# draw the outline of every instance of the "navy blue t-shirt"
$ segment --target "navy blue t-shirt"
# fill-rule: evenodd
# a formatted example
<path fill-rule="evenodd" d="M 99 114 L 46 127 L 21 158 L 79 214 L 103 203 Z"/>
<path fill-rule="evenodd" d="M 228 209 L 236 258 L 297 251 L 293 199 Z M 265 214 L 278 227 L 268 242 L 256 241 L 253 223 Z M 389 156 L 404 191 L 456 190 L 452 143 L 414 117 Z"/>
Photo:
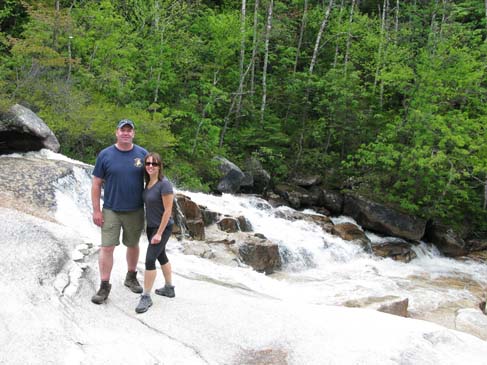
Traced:
<path fill-rule="evenodd" d="M 148 152 L 143 148 L 134 144 L 130 151 L 121 151 L 114 145 L 108 147 L 101 151 L 96 160 L 95 167 L 93 171 L 93 175 L 104 180 L 104 202 L 103 207 L 114 211 L 133 211 L 143 207 L 143 202 L 142 195 L 144 188 L 144 158 Z"/>

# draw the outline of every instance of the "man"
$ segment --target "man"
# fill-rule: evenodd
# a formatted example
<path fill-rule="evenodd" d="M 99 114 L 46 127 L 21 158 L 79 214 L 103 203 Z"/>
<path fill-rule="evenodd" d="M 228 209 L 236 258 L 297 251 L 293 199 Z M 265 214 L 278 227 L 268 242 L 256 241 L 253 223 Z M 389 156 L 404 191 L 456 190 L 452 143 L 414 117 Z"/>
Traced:
<path fill-rule="evenodd" d="M 122 242 L 127 248 L 126 258 L 128 270 L 124 284 L 134 293 L 142 293 L 142 289 L 136 277 L 136 270 L 139 254 L 139 241 L 144 225 L 144 212 L 142 194 L 144 187 L 144 168 L 143 163 L 147 150 L 133 143 L 135 132 L 134 122 L 125 118 L 118 123 L 116 131 L 116 143 L 100 152 L 96 160 L 93 176 L 91 195 L 93 208 L 93 221 L 96 225 L 101 227 L 101 247 L 99 253 L 99 267 L 101 282 L 99 290 L 92 298 L 92 303 L 101 304 L 106 300 L 111 290 L 110 277 L 113 265 L 113 255 L 115 247 L 119 244 L 120 231 L 122 231 Z M 102 211 L 100 207 L 100 202 L 102 186 L 104 190 L 104 202 Z"/>

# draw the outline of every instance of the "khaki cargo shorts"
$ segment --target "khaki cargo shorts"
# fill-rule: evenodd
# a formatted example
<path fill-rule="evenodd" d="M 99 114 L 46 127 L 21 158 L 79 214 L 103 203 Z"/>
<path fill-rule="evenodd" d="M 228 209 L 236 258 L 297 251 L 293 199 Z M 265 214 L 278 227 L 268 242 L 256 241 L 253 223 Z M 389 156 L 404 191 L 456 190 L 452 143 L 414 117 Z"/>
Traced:
<path fill-rule="evenodd" d="M 104 222 L 101 230 L 102 234 L 101 245 L 103 247 L 119 246 L 120 242 L 120 233 L 122 230 L 122 241 L 125 246 L 130 247 L 135 247 L 139 244 L 139 240 L 144 227 L 144 209 L 142 208 L 135 211 L 121 212 L 117 212 L 103 208 L 102 211 Z"/>

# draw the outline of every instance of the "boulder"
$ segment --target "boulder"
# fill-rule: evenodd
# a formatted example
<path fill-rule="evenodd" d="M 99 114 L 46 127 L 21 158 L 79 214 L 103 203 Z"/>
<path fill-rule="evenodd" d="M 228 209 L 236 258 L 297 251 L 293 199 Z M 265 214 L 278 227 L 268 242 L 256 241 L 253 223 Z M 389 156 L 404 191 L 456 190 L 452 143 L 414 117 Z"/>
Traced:
<path fill-rule="evenodd" d="M 317 175 L 305 175 L 297 177 L 296 177 L 292 179 L 293 184 L 303 187 L 308 188 L 320 184 L 322 180 L 321 176 Z"/>
<path fill-rule="evenodd" d="M 370 241 L 363 231 L 359 227 L 352 223 L 347 222 L 345 223 L 336 224 L 331 228 L 331 233 L 338 236 L 344 240 L 357 242 L 365 249 L 369 250 L 370 245 Z"/>
<path fill-rule="evenodd" d="M 199 206 L 201 210 L 202 215 L 205 226 L 208 226 L 215 223 L 220 219 L 221 215 L 220 213 L 212 211 L 203 206 Z"/>
<path fill-rule="evenodd" d="M 242 191 L 247 193 L 264 194 L 268 190 L 271 180 L 270 174 L 263 168 L 260 161 L 254 157 L 251 157 L 246 159 L 244 167 L 244 178 L 241 184 Z"/>
<path fill-rule="evenodd" d="M 418 256 L 416 254 L 411 248 L 412 244 L 407 242 L 384 242 L 386 243 L 374 244 L 371 245 L 372 252 L 377 256 L 386 258 L 390 258 L 396 261 L 407 263 Z"/>
<path fill-rule="evenodd" d="M 73 164 L 64 161 L 32 158 L 18 158 L 7 156 L 3 156 L 0 161 L 0 206 L 16 209 L 22 208 L 23 211 L 33 215 L 47 219 L 56 211 L 56 185 L 62 184 L 63 182 L 68 183 L 66 179 L 75 174 Z M 75 166 L 81 169 L 88 179 L 91 179 L 91 174 L 92 168 L 86 165 L 80 164 Z M 71 189 L 78 189 L 77 185 Z"/>
<path fill-rule="evenodd" d="M 381 297 L 370 297 L 352 300 L 350 300 L 344 303 L 344 306 L 349 307 L 356 307 L 373 309 L 382 312 L 404 317 L 408 317 L 408 298 L 403 298 L 391 295 L 387 296 Z"/>
<path fill-rule="evenodd" d="M 337 215 L 341 215 L 343 211 L 343 206 L 344 198 L 342 194 L 336 191 L 322 189 L 322 205 L 333 214 Z"/>
<path fill-rule="evenodd" d="M 470 252 L 484 251 L 487 250 L 487 238 L 476 238 L 474 239 L 468 239 L 466 242 L 466 247 L 468 247 Z"/>
<path fill-rule="evenodd" d="M 238 246 L 238 254 L 242 261 L 253 268 L 254 270 L 268 274 L 273 272 L 281 267 L 281 259 L 279 253 L 278 245 L 267 240 L 254 236 L 249 236 Z"/>
<path fill-rule="evenodd" d="M 279 210 L 274 213 L 276 217 L 292 221 L 299 220 L 303 220 L 314 223 L 318 225 L 326 232 L 331 232 L 333 227 L 333 223 L 329 217 L 324 215 L 312 214 L 291 210 Z"/>
<path fill-rule="evenodd" d="M 273 191 L 268 191 L 267 193 L 266 191 L 265 197 L 270 205 L 272 207 L 276 208 L 282 206 L 288 206 L 288 202 L 283 198 L 276 193 L 272 192 Z"/>
<path fill-rule="evenodd" d="M 238 220 L 232 217 L 224 217 L 219 221 L 217 223 L 218 226 L 222 231 L 230 233 L 231 232 L 235 232 L 239 231 L 239 227 Z"/>
<path fill-rule="evenodd" d="M 428 222 L 428 223 L 425 235 L 425 239 L 429 242 L 433 243 L 438 249 L 442 253 L 446 256 L 452 257 L 456 257 L 466 255 L 469 251 L 466 243 L 460 235 L 456 233 L 453 229 L 435 221 Z"/>
<path fill-rule="evenodd" d="M 58 140 L 46 124 L 33 112 L 29 109 L 19 104 L 14 104 L 7 112 L 0 115 L 0 154 L 6 154 L 16 152 L 38 151 L 44 148 L 58 153 L 60 146 Z"/>
<path fill-rule="evenodd" d="M 381 304 L 377 309 L 377 311 L 391 314 L 404 317 L 408 317 L 408 298 L 404 298 L 406 299 L 392 300 L 389 302 Z"/>
<path fill-rule="evenodd" d="M 282 198 L 287 201 L 289 206 L 295 209 L 316 206 L 320 204 L 320 198 L 321 190 L 308 190 L 299 186 L 292 185 L 286 184 L 278 184 L 274 189 L 277 194 Z"/>
<path fill-rule="evenodd" d="M 191 237 L 197 240 L 205 240 L 205 226 L 202 213 L 200 207 L 188 197 L 182 194 L 176 194 L 176 204 L 180 212 L 183 216 L 180 223 L 182 227 L 185 227 L 189 233 Z M 175 213 L 173 209 L 173 215 Z"/>
<path fill-rule="evenodd" d="M 399 211 L 378 203 L 370 201 L 359 196 L 345 195 L 344 204 L 344 209 L 343 214 L 353 217 L 357 223 L 366 229 L 388 235 L 411 240 L 420 240 L 424 235 L 426 224 L 425 220 Z"/>
<path fill-rule="evenodd" d="M 246 217 L 242 216 L 238 216 L 237 218 L 240 230 L 243 232 L 249 232 L 253 231 L 253 228 L 251 223 Z"/>
<path fill-rule="evenodd" d="M 223 176 L 218 183 L 217 190 L 222 193 L 228 193 L 233 194 L 239 191 L 242 182 L 244 178 L 244 175 L 240 168 L 228 160 L 222 157 L 218 156 L 214 158 L 219 162 L 218 170 L 219 169 Z"/>

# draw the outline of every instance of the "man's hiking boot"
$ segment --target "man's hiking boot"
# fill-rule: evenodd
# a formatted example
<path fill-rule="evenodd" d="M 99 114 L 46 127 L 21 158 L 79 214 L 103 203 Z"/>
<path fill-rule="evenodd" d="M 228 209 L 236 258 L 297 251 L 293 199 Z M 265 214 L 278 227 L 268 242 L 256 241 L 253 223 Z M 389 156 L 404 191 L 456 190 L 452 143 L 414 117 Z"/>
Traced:
<path fill-rule="evenodd" d="M 136 313 L 143 313 L 147 311 L 152 305 L 153 303 L 151 298 L 149 294 L 143 294 L 140 299 L 139 303 L 135 309 Z"/>
<path fill-rule="evenodd" d="M 102 281 L 100 287 L 100 288 L 96 294 L 91 298 L 91 301 L 96 304 L 102 304 L 107 299 L 111 289 L 111 284 L 107 281 Z"/>
<path fill-rule="evenodd" d="M 175 297 L 175 289 L 174 291 L 175 286 L 166 284 L 164 287 L 160 288 L 155 290 L 155 293 L 158 295 L 164 296 L 172 298 Z"/>
<path fill-rule="evenodd" d="M 126 277 L 124 284 L 127 287 L 133 292 L 136 293 L 142 293 L 143 289 L 140 285 L 136 277 L 137 273 L 138 272 L 129 272 L 131 271 L 127 272 Z"/>

